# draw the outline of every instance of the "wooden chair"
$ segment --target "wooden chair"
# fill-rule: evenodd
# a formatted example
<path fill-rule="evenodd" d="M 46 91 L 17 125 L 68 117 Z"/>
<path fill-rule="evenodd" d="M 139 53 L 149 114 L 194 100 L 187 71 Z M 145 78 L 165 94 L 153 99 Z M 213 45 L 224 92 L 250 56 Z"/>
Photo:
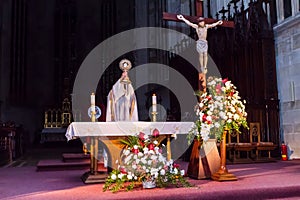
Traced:
<path fill-rule="evenodd" d="M 254 122 L 250 123 L 250 137 L 251 143 L 255 149 L 256 160 L 267 160 L 265 159 L 271 160 L 271 151 L 275 149 L 278 146 L 271 142 L 267 142 L 261 141 L 261 134 L 260 123 L 258 122 Z M 263 151 L 267 151 L 268 153 L 268 157 L 262 157 L 261 152 Z"/>
<path fill-rule="evenodd" d="M 233 162 L 236 163 L 245 163 L 253 162 L 253 160 L 251 158 L 251 150 L 252 152 L 254 148 L 250 141 L 250 137 L 249 140 L 241 142 L 240 139 L 241 134 L 237 133 L 235 133 L 237 140 L 236 144 L 235 142 L 233 153 L 234 152 Z M 246 152 L 246 158 L 242 158 L 241 156 L 241 152 Z"/>

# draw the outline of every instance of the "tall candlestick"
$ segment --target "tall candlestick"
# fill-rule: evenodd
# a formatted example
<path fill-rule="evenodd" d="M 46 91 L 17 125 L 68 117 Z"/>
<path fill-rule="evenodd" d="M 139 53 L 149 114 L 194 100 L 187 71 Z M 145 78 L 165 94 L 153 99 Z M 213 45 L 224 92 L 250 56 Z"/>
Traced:
<path fill-rule="evenodd" d="M 153 94 L 152 99 L 152 111 L 155 112 L 157 111 L 157 101 L 156 96 L 157 95 Z"/>
<path fill-rule="evenodd" d="M 95 95 L 93 92 L 91 95 L 91 111 L 94 112 L 95 112 Z"/>

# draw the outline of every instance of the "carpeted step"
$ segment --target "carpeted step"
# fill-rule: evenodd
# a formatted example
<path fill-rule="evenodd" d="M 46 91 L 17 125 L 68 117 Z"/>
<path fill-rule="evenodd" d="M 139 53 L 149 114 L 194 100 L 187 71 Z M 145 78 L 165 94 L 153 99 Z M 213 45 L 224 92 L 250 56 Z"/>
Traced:
<path fill-rule="evenodd" d="M 90 159 L 90 154 L 78 153 L 63 153 L 62 156 L 63 162 L 70 162 L 85 161 L 89 161 Z"/>
<path fill-rule="evenodd" d="M 37 171 L 51 171 L 70 170 L 79 170 L 84 169 L 89 170 L 90 168 L 90 162 L 89 160 L 85 160 L 70 162 L 64 162 L 61 160 L 40 160 L 37 165 Z M 99 162 L 98 165 L 98 171 L 107 171 L 107 170 L 104 166 L 103 162 Z"/>

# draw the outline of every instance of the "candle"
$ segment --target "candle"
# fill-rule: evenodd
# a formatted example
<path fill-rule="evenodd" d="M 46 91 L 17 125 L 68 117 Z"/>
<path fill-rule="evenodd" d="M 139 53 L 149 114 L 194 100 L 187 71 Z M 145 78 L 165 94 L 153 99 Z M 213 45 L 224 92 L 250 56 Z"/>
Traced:
<path fill-rule="evenodd" d="M 95 105 L 95 94 L 93 92 L 91 95 L 91 105 Z"/>
<path fill-rule="evenodd" d="M 95 112 L 95 95 L 93 92 L 91 95 L 91 111 L 94 112 Z"/>
<path fill-rule="evenodd" d="M 152 111 L 155 112 L 157 111 L 157 101 L 156 96 L 157 95 L 153 94 L 152 99 L 152 104 L 153 108 L 152 106 Z"/>

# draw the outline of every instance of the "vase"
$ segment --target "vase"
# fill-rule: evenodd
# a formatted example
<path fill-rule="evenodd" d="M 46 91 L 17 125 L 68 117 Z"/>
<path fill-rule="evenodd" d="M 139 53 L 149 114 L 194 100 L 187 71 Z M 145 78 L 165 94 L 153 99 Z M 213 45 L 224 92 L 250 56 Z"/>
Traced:
<path fill-rule="evenodd" d="M 220 164 L 220 158 L 215 139 L 208 139 L 208 141 L 204 142 L 197 139 L 195 139 L 193 145 L 189 163 L 187 173 L 190 178 L 197 179 L 205 179 L 210 178 L 212 174 L 218 171 Z"/>
<path fill-rule="evenodd" d="M 156 184 L 154 180 L 149 180 L 151 181 L 143 181 L 143 188 L 148 189 L 155 188 L 156 186 Z"/>

